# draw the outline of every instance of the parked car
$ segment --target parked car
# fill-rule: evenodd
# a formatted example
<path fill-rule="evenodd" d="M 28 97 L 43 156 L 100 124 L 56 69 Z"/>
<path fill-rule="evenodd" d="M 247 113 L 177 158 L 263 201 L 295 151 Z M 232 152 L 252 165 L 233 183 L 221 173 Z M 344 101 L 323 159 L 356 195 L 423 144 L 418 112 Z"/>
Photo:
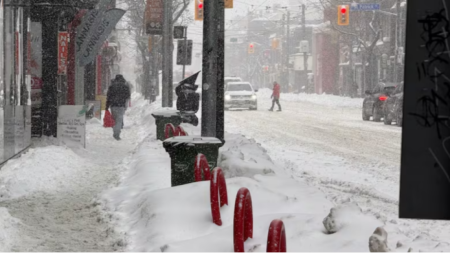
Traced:
<path fill-rule="evenodd" d="M 242 109 L 246 108 L 250 110 L 257 110 L 257 97 L 256 92 L 257 92 L 249 82 L 229 82 L 226 89 L 225 94 L 225 110 L 228 110 L 234 108 Z"/>
<path fill-rule="evenodd" d="M 380 122 L 384 114 L 383 113 L 384 105 L 390 94 L 394 91 L 396 87 L 396 83 L 380 83 L 372 90 L 368 90 L 365 92 L 366 96 L 363 102 L 362 115 L 363 121 L 369 121 L 371 116 L 375 122 Z"/>
<path fill-rule="evenodd" d="M 226 91 L 228 83 L 233 82 L 242 82 L 243 80 L 241 78 L 237 77 L 225 77 L 224 80 L 224 90 Z"/>
<path fill-rule="evenodd" d="M 397 125 L 401 127 L 402 126 L 403 108 L 403 96 L 404 86 L 402 81 L 396 88 L 392 93 L 393 94 L 389 94 L 388 98 L 385 103 L 384 108 L 384 124 L 389 125 L 394 121 L 395 121 Z"/>

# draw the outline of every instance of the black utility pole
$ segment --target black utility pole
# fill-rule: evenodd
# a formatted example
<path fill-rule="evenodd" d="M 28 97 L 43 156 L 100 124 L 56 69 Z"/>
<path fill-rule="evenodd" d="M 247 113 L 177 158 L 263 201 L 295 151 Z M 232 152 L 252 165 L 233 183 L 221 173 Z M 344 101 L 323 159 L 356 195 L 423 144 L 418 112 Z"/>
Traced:
<path fill-rule="evenodd" d="M 179 80 L 184 80 L 185 78 L 185 69 L 187 58 L 188 45 L 187 44 L 187 33 L 188 27 L 186 27 L 188 26 L 184 27 L 184 48 L 183 55 L 184 53 L 183 57 L 184 59 L 182 73 L 182 78 Z"/>
<path fill-rule="evenodd" d="M 163 75 L 162 80 L 163 84 L 162 91 L 162 107 L 173 107 L 173 56 L 172 21 L 172 1 L 166 1 L 164 3 L 164 13 L 163 36 L 163 59 L 162 57 L 163 65 Z"/>
<path fill-rule="evenodd" d="M 218 39 L 217 44 L 218 50 L 217 73 L 217 79 L 216 110 L 216 138 L 224 142 L 224 85 L 224 81 L 225 53 L 225 9 L 224 5 L 226 0 L 219 0 L 219 3 L 217 13 L 217 33 Z"/>
<path fill-rule="evenodd" d="M 219 48 L 217 44 L 218 42 L 218 23 L 217 16 L 219 13 L 219 0 L 209 0 L 204 2 L 204 12 L 203 35 L 203 43 L 202 90 L 202 112 L 201 135 L 207 137 L 216 137 L 216 121 L 217 117 L 216 112 L 217 107 L 216 104 L 217 95 L 218 55 Z"/>

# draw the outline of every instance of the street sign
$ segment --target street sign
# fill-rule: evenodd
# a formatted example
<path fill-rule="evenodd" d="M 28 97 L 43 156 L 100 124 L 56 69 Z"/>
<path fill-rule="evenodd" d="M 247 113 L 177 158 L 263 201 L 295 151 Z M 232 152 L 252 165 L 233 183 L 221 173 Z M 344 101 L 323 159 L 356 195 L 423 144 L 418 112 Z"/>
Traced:
<path fill-rule="evenodd" d="M 192 61 L 192 55 L 193 41 L 191 40 L 187 40 L 187 45 L 186 45 L 184 40 L 178 40 L 177 55 L 177 65 L 191 65 Z"/>
<path fill-rule="evenodd" d="M 380 8 L 380 4 L 370 3 L 354 3 L 350 5 L 350 10 L 353 11 L 370 11 L 379 10 Z"/>
<path fill-rule="evenodd" d="M 145 20 L 146 32 L 147 34 L 156 35 L 162 35 L 163 25 L 164 11 L 164 7 L 163 0 L 147 0 L 145 12 Z"/>
<path fill-rule="evenodd" d="M 238 41 L 238 39 L 236 38 L 231 38 L 230 41 L 232 43 L 237 43 Z"/>
<path fill-rule="evenodd" d="M 309 51 L 309 41 L 305 40 L 301 40 L 303 41 L 300 41 L 300 48 L 299 46 L 300 53 L 308 53 Z"/>
<path fill-rule="evenodd" d="M 184 32 L 185 28 L 184 26 L 174 26 L 174 39 L 183 39 L 185 36 Z"/>

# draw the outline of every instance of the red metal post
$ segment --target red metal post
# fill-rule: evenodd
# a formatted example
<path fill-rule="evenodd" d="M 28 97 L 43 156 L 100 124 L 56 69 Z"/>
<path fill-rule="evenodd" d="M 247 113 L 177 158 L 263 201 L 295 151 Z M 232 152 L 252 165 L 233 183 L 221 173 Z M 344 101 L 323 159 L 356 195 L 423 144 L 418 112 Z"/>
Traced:
<path fill-rule="evenodd" d="M 169 123 L 165 125 L 165 139 L 167 139 L 174 136 L 176 132 L 175 127 L 174 128 L 173 124 Z"/>
<path fill-rule="evenodd" d="M 235 203 L 234 220 L 234 252 L 244 252 L 244 242 L 249 238 L 253 238 L 253 221 L 252 202 L 250 193 L 247 188 L 244 187 L 239 190 L 237 194 Z"/>
<path fill-rule="evenodd" d="M 203 182 L 204 181 L 210 180 L 211 176 L 210 175 L 210 168 L 208 162 L 206 158 L 203 154 L 198 154 L 195 159 L 195 164 L 194 171 L 195 181 L 197 182 L 202 181 L 202 172 L 203 170 L 204 178 Z"/>
<path fill-rule="evenodd" d="M 269 228 L 267 246 L 267 252 L 286 252 L 286 238 L 284 225 L 282 221 L 277 219 L 272 221 Z"/>
<path fill-rule="evenodd" d="M 216 225 L 221 226 L 222 224 L 220 213 L 220 207 L 228 204 L 227 190 L 226 185 L 225 178 L 221 169 L 222 168 L 215 168 L 212 173 L 212 177 L 210 183 L 210 197 L 212 217 L 213 221 Z M 218 198 L 220 193 L 220 199 Z"/>

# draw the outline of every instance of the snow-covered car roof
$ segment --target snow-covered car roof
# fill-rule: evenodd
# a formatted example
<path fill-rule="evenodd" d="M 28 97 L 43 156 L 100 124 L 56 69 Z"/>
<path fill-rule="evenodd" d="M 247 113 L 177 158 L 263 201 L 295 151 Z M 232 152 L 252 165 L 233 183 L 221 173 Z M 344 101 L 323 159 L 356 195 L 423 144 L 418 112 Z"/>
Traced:
<path fill-rule="evenodd" d="M 243 84 L 247 84 L 251 85 L 251 83 L 249 82 L 240 81 L 238 82 L 229 82 L 228 85 L 236 85 Z"/>

